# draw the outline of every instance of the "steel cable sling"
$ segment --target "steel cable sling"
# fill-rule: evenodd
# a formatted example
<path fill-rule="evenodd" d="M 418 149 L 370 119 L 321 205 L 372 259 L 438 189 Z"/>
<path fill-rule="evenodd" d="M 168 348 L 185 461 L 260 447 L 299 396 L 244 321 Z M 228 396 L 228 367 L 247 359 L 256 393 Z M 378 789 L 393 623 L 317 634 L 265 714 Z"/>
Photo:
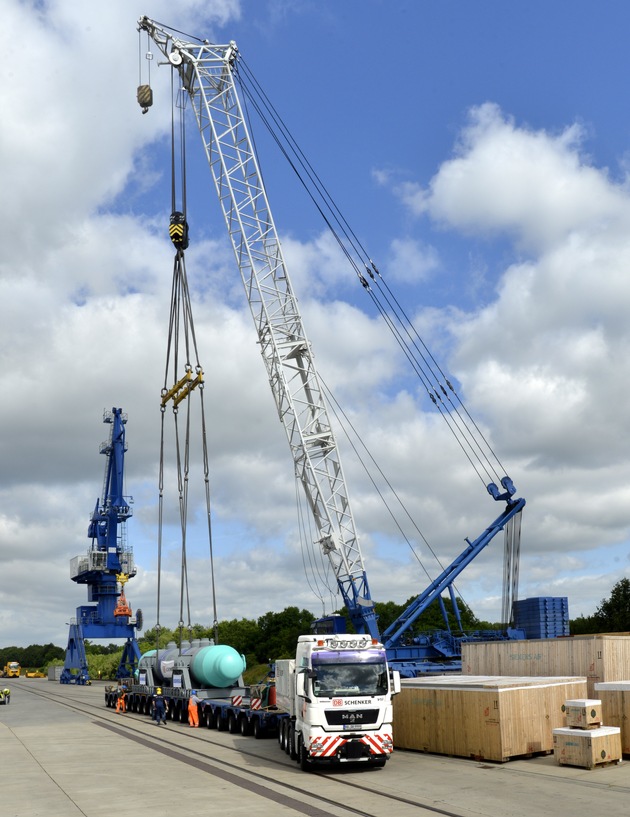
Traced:
<path fill-rule="evenodd" d="M 192 630 L 188 576 L 187 532 L 190 468 L 192 412 L 191 398 L 193 391 L 198 391 L 201 432 L 201 455 L 204 484 L 212 594 L 214 640 L 218 644 L 218 627 L 211 517 L 211 497 L 209 477 L 208 449 L 204 395 L 204 377 L 198 351 L 185 260 L 185 251 L 189 242 L 186 214 L 186 176 L 184 106 L 173 102 L 171 132 L 172 141 L 171 158 L 171 170 L 172 174 L 171 197 L 172 214 L 170 219 L 169 234 L 175 248 L 165 369 L 160 405 L 161 417 L 159 477 L 157 630 L 159 643 L 164 511 L 164 478 L 166 419 L 166 409 L 169 403 L 172 407 L 181 543 L 179 619 L 178 624 L 180 648 L 185 625 Z M 179 119 L 181 210 L 177 210 L 177 185 L 175 107 L 180 111 Z M 183 402 L 186 406 L 184 428 L 180 430 L 180 406 Z M 171 92 L 174 99 L 173 70 Z"/>

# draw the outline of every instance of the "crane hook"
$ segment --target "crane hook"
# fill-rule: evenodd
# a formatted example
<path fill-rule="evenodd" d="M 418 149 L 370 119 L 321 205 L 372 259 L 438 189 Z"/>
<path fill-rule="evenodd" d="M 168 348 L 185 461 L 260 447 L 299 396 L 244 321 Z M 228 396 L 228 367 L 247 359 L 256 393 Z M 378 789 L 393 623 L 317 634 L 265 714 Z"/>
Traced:
<path fill-rule="evenodd" d="M 153 95 L 151 86 L 144 83 L 144 85 L 139 85 L 137 91 L 137 100 L 142 109 L 142 114 L 146 114 L 149 107 L 151 107 L 153 103 Z"/>

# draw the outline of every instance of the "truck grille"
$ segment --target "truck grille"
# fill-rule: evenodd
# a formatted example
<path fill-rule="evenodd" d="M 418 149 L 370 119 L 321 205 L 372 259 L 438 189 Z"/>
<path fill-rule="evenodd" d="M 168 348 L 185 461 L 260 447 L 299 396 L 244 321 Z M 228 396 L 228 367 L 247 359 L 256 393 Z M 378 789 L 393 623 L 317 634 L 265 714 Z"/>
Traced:
<path fill-rule="evenodd" d="M 368 709 L 346 710 L 341 710 L 327 710 L 325 713 L 327 724 L 333 726 L 347 725 L 360 727 L 377 723 L 379 710 L 377 709 Z"/>

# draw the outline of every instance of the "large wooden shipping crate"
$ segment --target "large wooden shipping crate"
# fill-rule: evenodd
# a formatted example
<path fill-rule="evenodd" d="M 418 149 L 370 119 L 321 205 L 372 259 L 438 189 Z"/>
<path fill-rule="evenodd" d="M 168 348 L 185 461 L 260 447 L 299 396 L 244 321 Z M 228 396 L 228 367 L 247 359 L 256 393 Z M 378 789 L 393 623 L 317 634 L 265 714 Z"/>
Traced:
<path fill-rule="evenodd" d="M 595 683 L 622 680 L 628 678 L 630 670 L 630 636 L 597 635 L 561 638 L 514 641 L 472 642 L 462 644 L 462 673 L 471 675 L 542 676 L 584 676 L 587 680 L 587 698 L 600 698 L 595 692 Z"/>
<path fill-rule="evenodd" d="M 552 678 L 465 676 L 444 675 L 425 678 L 403 680 L 401 693 L 394 697 L 393 720 L 394 746 L 399 748 L 503 762 L 511 758 L 553 751 L 553 729 L 564 726 L 566 721 L 562 706 L 566 700 L 586 697 L 586 680 L 582 677 Z"/>
<path fill-rule="evenodd" d="M 603 723 L 607 726 L 620 727 L 621 749 L 623 755 L 630 755 L 630 680 L 599 683 L 595 685 L 596 693 L 602 702 L 602 711 Z"/>

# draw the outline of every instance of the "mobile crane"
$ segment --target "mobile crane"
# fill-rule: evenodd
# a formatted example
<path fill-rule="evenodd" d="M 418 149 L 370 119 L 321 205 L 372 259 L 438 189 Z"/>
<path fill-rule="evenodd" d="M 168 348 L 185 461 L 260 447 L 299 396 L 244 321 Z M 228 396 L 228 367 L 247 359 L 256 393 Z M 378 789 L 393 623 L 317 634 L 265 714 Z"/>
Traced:
<path fill-rule="evenodd" d="M 508 530 L 526 503 L 517 497 L 509 476 L 487 485 L 487 492 L 497 501 L 506 503 L 503 511 L 476 540 L 468 541 L 464 552 L 429 585 L 381 637 L 328 408 L 290 280 L 237 86 L 239 54 L 235 41 L 222 45 L 182 40 L 174 30 L 161 26 L 145 16 L 138 21 L 138 30 L 147 34 L 179 77 L 181 87 L 190 100 L 249 303 L 274 400 L 289 443 L 296 478 L 302 485 L 317 528 L 317 541 L 332 567 L 341 596 L 355 630 L 384 643 L 391 665 L 412 676 L 433 667 L 433 661 L 449 661 L 454 668 L 458 652 L 458 639 L 449 637 L 436 644 L 408 636 L 410 628 L 424 610 L 437 599 L 445 613 L 441 594 L 447 590 L 455 603 L 453 581 L 486 546 L 500 530 Z M 151 86 L 139 85 L 138 100 L 145 114 L 152 103 Z"/>
<path fill-rule="evenodd" d="M 70 563 L 71 579 L 77 583 L 88 585 L 88 604 L 76 607 L 76 616 L 70 621 L 68 643 L 60 683 L 84 685 L 90 683 L 84 640 L 88 638 L 126 639 L 116 677 L 129 678 L 137 668 L 141 654 L 136 639 L 136 629 L 142 627 L 142 614 L 139 609 L 134 617 L 124 592 L 124 584 L 136 574 L 132 550 L 128 545 L 126 535 L 126 521 L 132 514 L 131 497 L 124 496 L 124 459 L 127 448 L 125 429 L 127 415 L 119 408 L 104 412 L 103 422 L 111 425 L 109 439 L 101 444 L 100 453 L 106 456 L 105 474 L 101 498 L 97 500 L 88 528 L 88 537 L 92 542 L 87 554 L 73 558 Z"/>

